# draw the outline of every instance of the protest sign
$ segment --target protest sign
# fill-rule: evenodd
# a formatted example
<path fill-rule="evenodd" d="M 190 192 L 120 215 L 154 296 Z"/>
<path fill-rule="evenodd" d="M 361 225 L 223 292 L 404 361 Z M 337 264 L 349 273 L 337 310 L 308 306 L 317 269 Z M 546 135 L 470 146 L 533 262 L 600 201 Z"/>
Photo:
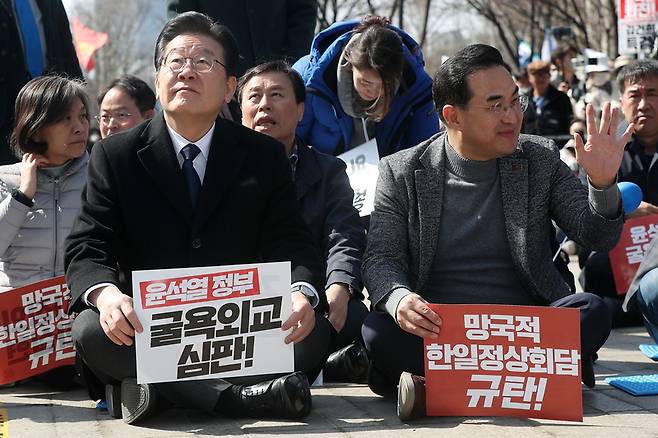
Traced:
<path fill-rule="evenodd" d="M 354 192 L 354 198 L 353 205 L 358 210 L 361 217 L 370 215 L 374 206 L 374 197 L 378 174 L 378 169 L 379 157 L 376 139 L 372 139 L 367 142 L 340 155 L 338 157 L 346 163 L 347 167 L 346 171 L 350 181 L 350 184 Z"/>
<path fill-rule="evenodd" d="M 425 338 L 426 407 L 428 416 L 511 416 L 582 421 L 582 401 L 580 371 L 580 330 L 578 309 L 525 306 L 487 305 L 444 305 L 430 304 L 431 308 L 440 315 L 442 322 L 441 331 L 436 340 Z"/>
<path fill-rule="evenodd" d="M 290 262 L 227 266 L 143 271 L 133 271 L 133 295 L 135 311 L 144 328 L 144 332 L 136 334 L 137 376 L 138 383 L 152 383 L 292 372 L 294 368 L 294 345 L 283 343 L 287 333 L 280 328 L 291 314 L 290 281 Z"/>
<path fill-rule="evenodd" d="M 656 35 L 656 27 L 658 23 L 658 0 L 619 0 L 618 15 L 618 38 L 619 52 L 622 54 L 629 54 L 641 52 L 651 52 L 653 48 Z"/>
<path fill-rule="evenodd" d="M 658 215 L 649 215 L 636 218 L 628 219 L 625 223 L 622 230 L 621 236 L 617 244 L 609 253 L 609 257 L 614 277 L 616 290 L 618 295 L 624 295 L 627 291 L 652 240 L 658 232 Z"/>
<path fill-rule="evenodd" d="M 63 275 L 34 283 L 0 293 L 0 384 L 7 384 L 39 374 L 64 365 L 73 365 L 75 361 L 75 352 L 71 335 L 71 327 L 73 318 L 66 315 L 70 301 L 70 294 Z"/>

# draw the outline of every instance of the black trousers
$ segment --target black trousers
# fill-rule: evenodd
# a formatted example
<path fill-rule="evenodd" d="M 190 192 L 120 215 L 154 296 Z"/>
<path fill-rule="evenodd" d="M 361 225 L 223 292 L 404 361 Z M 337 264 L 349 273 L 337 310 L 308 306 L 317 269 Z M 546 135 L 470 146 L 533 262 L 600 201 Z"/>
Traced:
<path fill-rule="evenodd" d="M 612 313 L 613 319 L 613 327 L 618 327 L 642 325 L 643 319 L 641 314 L 634 306 L 630 306 L 627 312 L 623 311 L 622 306 L 625 295 L 618 295 L 616 288 L 610 259 L 607 252 L 592 252 L 587 256 L 582 269 L 583 289 L 590 291 L 603 298 L 604 301 Z"/>
<path fill-rule="evenodd" d="M 349 299 L 345 324 L 342 330 L 338 333 L 331 325 L 332 337 L 329 349 L 330 354 L 350 344 L 355 341 L 363 344 L 361 332 L 363 324 L 369 312 L 365 304 L 357 298 L 356 297 Z"/>
<path fill-rule="evenodd" d="M 397 385 L 400 375 L 404 371 L 419 375 L 424 375 L 423 349 L 423 339 L 417 336 L 404 331 L 399 327 L 389 314 L 372 312 L 365 320 L 362 332 L 364 341 L 374 367 L 383 373 L 392 385 Z M 551 303 L 550 307 L 557 307 L 580 308 L 581 355 L 584 360 L 589 360 L 607 340 L 611 329 L 611 316 L 605 304 L 598 296 L 588 293 L 576 293 L 568 296 Z"/>
<path fill-rule="evenodd" d="M 95 310 L 87 309 L 78 315 L 73 324 L 72 333 L 78 355 L 95 378 L 103 384 L 118 384 L 125 378 L 136 377 L 136 355 L 134 346 L 117 346 L 105 334 L 99 322 L 99 315 Z M 260 375 L 241 378 L 196 380 L 155 384 L 158 392 L 175 405 L 193 407 L 211 412 L 215 409 L 221 392 L 233 384 L 252 384 L 278 377 L 278 375 Z M 316 324 L 311 333 L 301 342 L 295 346 L 295 370 L 306 372 L 309 382 L 314 381 L 327 358 L 331 334 L 330 324 L 324 317 L 316 313 Z"/>

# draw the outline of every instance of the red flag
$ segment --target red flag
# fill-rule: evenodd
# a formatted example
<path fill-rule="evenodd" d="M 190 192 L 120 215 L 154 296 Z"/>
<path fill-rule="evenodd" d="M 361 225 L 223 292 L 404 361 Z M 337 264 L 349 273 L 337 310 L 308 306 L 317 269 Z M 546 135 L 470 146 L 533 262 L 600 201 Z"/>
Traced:
<path fill-rule="evenodd" d="M 107 43 L 109 34 L 95 31 L 87 27 L 76 17 L 72 17 L 72 34 L 77 55 L 80 65 L 88 72 L 94 69 L 93 53 Z"/>

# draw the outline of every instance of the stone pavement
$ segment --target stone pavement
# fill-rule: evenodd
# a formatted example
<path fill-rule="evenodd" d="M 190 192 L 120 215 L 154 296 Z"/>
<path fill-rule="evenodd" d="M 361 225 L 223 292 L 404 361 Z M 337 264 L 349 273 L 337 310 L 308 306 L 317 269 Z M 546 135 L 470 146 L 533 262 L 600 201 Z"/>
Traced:
<path fill-rule="evenodd" d="M 484 417 L 476 418 L 429 418 L 405 424 L 397 419 L 394 406 L 375 395 L 364 385 L 334 385 L 312 389 L 314 408 L 312 414 L 302 422 L 239 420 L 216 418 L 198 412 L 183 410 L 168 411 L 138 426 L 128 426 L 121 421 L 112 419 L 104 412 L 97 411 L 82 389 L 64 393 L 54 393 L 38 383 L 28 383 L 12 388 L 0 389 L 0 417 L 8 416 L 8 433 L 0 423 L 0 438 L 107 437 L 127 438 L 209 436 L 298 436 L 302 434 L 317 437 L 351 436 L 370 437 L 438 436 L 445 437 L 571 437 L 658 437 L 658 397 L 633 397 L 604 383 L 603 378 L 616 375 L 647 374 L 658 372 L 658 365 L 644 356 L 636 346 L 650 341 L 643 327 L 615 329 L 605 346 L 595 367 L 597 375 L 597 387 L 593 390 L 583 389 L 584 421 L 580 423 L 558 421 Z"/>

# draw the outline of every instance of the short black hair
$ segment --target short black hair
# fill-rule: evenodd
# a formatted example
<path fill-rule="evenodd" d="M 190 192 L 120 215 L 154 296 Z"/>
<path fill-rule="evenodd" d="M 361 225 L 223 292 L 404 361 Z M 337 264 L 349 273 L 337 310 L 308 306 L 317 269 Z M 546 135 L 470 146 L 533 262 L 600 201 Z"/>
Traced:
<path fill-rule="evenodd" d="M 305 102 L 305 94 L 306 92 L 304 82 L 300 74 L 295 70 L 284 60 L 275 60 L 260 64 L 246 71 L 244 75 L 240 79 L 238 83 L 238 102 L 242 103 L 242 94 L 244 86 L 254 77 L 263 74 L 273 72 L 281 73 L 288 77 L 291 82 L 294 92 L 297 104 Z"/>
<path fill-rule="evenodd" d="M 442 109 L 445 105 L 466 106 L 472 95 L 467 82 L 467 76 L 478 71 L 497 66 L 503 67 L 509 71 L 509 67 L 504 61 L 499 51 L 491 46 L 483 44 L 472 44 L 460 50 L 442 64 L 434 76 L 432 88 L 433 96 L 440 119 L 445 122 L 442 113 Z"/>
<path fill-rule="evenodd" d="M 236 39 L 227 27 L 214 21 L 208 16 L 198 12 L 190 11 L 178 15 L 174 17 L 167 22 L 157 38 L 154 56 L 154 61 L 156 72 L 160 68 L 164 60 L 166 45 L 179 35 L 188 34 L 204 35 L 209 37 L 216 41 L 222 48 L 224 53 L 224 58 L 223 62 L 229 76 L 236 76 L 237 67 L 239 59 L 239 51 Z"/>
<path fill-rule="evenodd" d="M 71 79 L 54 75 L 52 76 L 40 76 L 29 81 L 20 91 L 15 102 L 15 118 L 14 125 L 10 140 L 10 146 L 14 154 L 20 159 L 24 153 L 34 153 L 42 155 L 48 150 L 48 144 L 44 142 L 37 142 L 33 138 L 41 128 L 58 122 L 65 118 L 73 106 L 75 99 L 79 98 L 84 106 L 87 119 L 89 119 L 89 106 L 88 97 L 85 91 L 83 82 L 76 79 Z"/>
<path fill-rule="evenodd" d="M 116 87 L 122 89 L 134 101 L 140 112 L 142 114 L 155 108 L 156 97 L 153 91 L 146 82 L 135 76 L 131 75 L 123 75 L 111 81 L 109 85 L 101 90 L 98 95 L 98 105 L 100 106 L 107 92 Z"/>
<path fill-rule="evenodd" d="M 622 67 L 617 76 L 617 80 L 620 92 L 623 94 L 627 81 L 633 83 L 641 79 L 645 79 L 649 77 L 658 77 L 658 61 L 651 59 L 645 59 L 632 62 Z"/>

